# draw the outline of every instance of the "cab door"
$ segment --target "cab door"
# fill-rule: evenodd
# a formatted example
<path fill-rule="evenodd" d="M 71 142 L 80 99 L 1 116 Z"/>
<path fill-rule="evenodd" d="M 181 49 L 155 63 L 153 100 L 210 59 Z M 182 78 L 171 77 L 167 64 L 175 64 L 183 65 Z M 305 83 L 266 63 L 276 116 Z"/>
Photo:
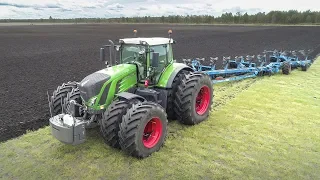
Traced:
<path fill-rule="evenodd" d="M 153 53 L 159 53 L 159 60 L 158 67 L 153 67 L 154 69 L 154 76 L 152 80 L 152 84 L 157 84 L 158 81 L 162 73 L 167 66 L 172 60 L 173 59 L 169 59 L 170 51 L 171 50 L 170 45 L 166 44 L 162 45 L 158 45 L 152 46 L 150 48 L 150 61 L 148 62 L 152 62 Z"/>

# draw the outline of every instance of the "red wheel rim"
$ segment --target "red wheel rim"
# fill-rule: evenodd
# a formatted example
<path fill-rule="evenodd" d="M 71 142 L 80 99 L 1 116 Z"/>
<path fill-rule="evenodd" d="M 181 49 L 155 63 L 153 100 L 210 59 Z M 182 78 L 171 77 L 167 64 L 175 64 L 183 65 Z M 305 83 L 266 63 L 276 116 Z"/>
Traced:
<path fill-rule="evenodd" d="M 144 131 L 142 139 L 144 146 L 148 148 L 153 148 L 159 141 L 161 137 L 162 133 L 162 124 L 161 120 L 157 117 L 153 117 L 146 125 L 144 129 Z"/>
<path fill-rule="evenodd" d="M 210 90 L 208 86 L 203 86 L 200 90 L 196 98 L 195 109 L 196 107 L 196 113 L 200 115 L 203 115 L 207 110 L 209 106 L 210 102 Z"/>

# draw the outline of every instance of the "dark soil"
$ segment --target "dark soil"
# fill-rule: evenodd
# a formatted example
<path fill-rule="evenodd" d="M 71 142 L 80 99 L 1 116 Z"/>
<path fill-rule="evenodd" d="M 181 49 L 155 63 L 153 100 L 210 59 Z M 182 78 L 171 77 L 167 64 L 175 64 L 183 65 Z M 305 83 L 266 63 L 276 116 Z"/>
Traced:
<path fill-rule="evenodd" d="M 173 37 L 177 42 L 174 49 L 175 57 L 178 61 L 184 58 L 244 55 L 261 53 L 264 49 L 308 49 L 316 47 L 320 42 L 320 27 L 265 27 L 233 26 L 206 26 L 166 25 L 67 25 L 45 26 L 0 26 L 0 142 L 23 134 L 28 130 L 35 130 L 48 124 L 49 112 L 47 97 L 47 90 L 51 94 L 56 87 L 64 82 L 71 81 L 79 81 L 87 75 L 104 67 L 103 63 L 99 61 L 99 48 L 110 39 L 116 42 L 120 38 L 133 36 L 132 29 L 138 29 L 138 36 L 159 36 L 166 37 L 168 29 L 173 29 Z"/>

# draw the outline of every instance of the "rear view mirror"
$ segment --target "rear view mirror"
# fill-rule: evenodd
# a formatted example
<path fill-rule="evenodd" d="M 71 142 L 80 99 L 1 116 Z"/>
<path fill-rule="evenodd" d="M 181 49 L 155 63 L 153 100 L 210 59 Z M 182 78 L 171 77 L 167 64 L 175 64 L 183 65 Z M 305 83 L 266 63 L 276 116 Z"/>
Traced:
<path fill-rule="evenodd" d="M 152 55 L 152 67 L 158 67 L 159 65 L 159 53 L 155 53 L 155 51 Z"/>

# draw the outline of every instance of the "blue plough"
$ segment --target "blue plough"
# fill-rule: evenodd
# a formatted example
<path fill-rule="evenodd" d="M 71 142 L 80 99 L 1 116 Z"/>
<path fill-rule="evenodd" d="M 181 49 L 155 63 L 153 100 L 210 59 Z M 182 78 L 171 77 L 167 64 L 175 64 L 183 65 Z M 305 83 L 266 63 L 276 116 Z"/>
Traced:
<path fill-rule="evenodd" d="M 308 56 L 306 52 L 302 50 L 298 51 L 284 51 L 280 52 L 276 50 L 272 51 L 264 51 L 263 53 L 264 55 L 251 56 L 247 55 L 246 57 L 240 56 L 236 56 L 233 60 L 230 56 L 228 57 L 223 57 L 223 69 L 216 69 L 216 62 L 220 59 L 217 57 L 210 57 L 210 64 L 204 66 L 205 58 L 183 59 L 183 62 L 198 72 L 203 72 L 207 74 L 211 77 L 214 84 L 224 82 L 240 80 L 248 78 L 253 78 L 259 76 L 263 76 L 267 75 L 270 76 L 280 72 L 281 70 L 283 74 L 290 74 L 291 70 L 294 69 L 301 68 L 302 71 L 306 71 L 310 67 L 313 62 L 313 60 Z M 300 58 L 302 54 L 305 58 Z M 296 55 L 299 51 L 300 56 Z M 258 62 L 258 64 L 254 62 Z"/>

